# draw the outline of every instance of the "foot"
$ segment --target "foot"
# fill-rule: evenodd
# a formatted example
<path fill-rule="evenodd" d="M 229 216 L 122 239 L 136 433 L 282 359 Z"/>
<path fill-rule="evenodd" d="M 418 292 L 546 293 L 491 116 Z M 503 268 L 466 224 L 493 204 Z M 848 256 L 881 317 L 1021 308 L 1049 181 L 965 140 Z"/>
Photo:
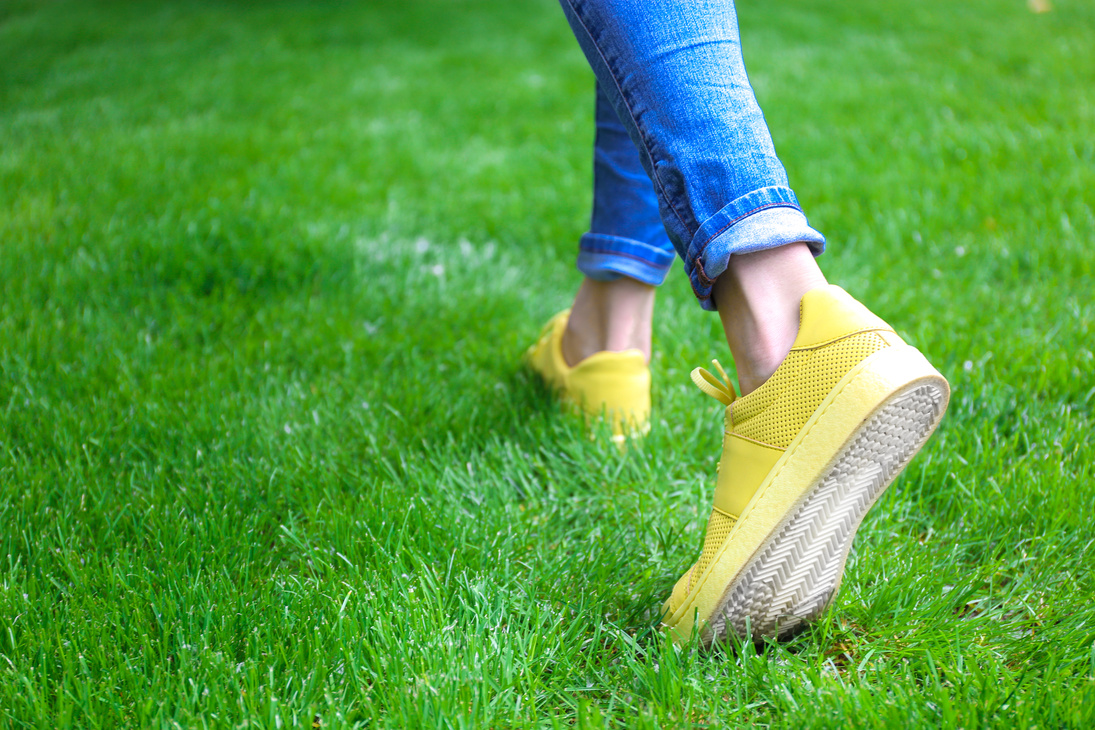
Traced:
<path fill-rule="evenodd" d="M 570 309 L 556 315 L 544 328 L 540 338 L 524 355 L 527 364 L 542 377 L 546 384 L 557 391 L 564 402 L 577 408 L 589 417 L 606 417 L 611 424 L 614 442 L 622 443 L 625 438 L 641 436 L 649 431 L 651 377 L 646 356 L 641 350 L 634 348 L 618 352 L 600 351 L 586 357 L 572 367 L 563 356 L 562 342 L 570 316 Z"/>
<path fill-rule="evenodd" d="M 853 537 L 866 512 L 921 447 L 940 422 L 949 398 L 949 385 L 916 349 L 905 344 L 891 328 L 837 286 L 826 286 L 808 291 L 800 301 L 800 320 L 790 352 L 767 380 L 746 396 L 737 397 L 732 387 L 701 368 L 693 372 L 693 379 L 702 390 L 726 405 L 726 431 L 712 510 L 700 558 L 679 580 L 663 609 L 663 624 L 680 641 L 697 631 L 705 644 L 732 634 L 742 637 L 777 637 L 818 616 L 829 605 L 838 590 Z"/>

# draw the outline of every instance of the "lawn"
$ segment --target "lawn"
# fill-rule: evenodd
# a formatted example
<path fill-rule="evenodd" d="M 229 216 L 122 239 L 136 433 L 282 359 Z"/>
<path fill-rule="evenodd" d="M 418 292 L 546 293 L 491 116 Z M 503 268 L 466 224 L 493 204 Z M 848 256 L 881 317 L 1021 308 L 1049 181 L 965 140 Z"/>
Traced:
<path fill-rule="evenodd" d="M 1095 721 L 1095 256 L 1095 5 L 1085 0 L 1053 0 L 1051 12 L 1034 13 L 1023 0 L 741 3 L 745 60 L 791 180 L 811 222 L 830 238 L 822 268 L 920 347 L 953 384 L 954 400 L 940 431 L 863 522 L 839 599 L 821 621 L 786 643 L 674 647 L 653 626 L 662 599 L 699 550 L 722 435 L 720 409 L 687 381 L 691 367 L 729 358 L 716 317 L 696 307 L 679 265 L 658 297 L 653 433 L 623 455 L 568 416 L 520 365 L 520 354 L 575 289 L 574 248 L 589 219 L 593 78 L 552 0 L 400 2 L 7 0 L 0 5 L 0 727 L 949 727 L 1090 727 Z"/>

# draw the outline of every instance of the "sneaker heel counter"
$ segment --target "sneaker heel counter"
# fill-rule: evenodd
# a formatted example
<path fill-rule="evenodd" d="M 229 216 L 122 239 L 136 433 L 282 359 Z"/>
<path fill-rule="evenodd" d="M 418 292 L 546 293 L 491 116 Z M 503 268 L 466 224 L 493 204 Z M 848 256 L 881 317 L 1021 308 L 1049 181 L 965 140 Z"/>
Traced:
<path fill-rule="evenodd" d="M 583 406 L 587 412 L 599 414 L 603 411 L 614 418 L 622 417 L 639 425 L 645 424 L 649 418 L 651 406 L 651 379 L 650 372 L 641 353 L 601 353 L 588 359 L 571 371 L 568 384 L 571 391 L 583 400 Z"/>
<path fill-rule="evenodd" d="M 838 286 L 831 285 L 807 292 L 803 297 L 800 306 L 800 324 L 799 331 L 792 349 L 799 349 L 814 346 L 834 340 L 860 330 L 893 330 L 886 322 L 874 314 L 869 309 Z"/>

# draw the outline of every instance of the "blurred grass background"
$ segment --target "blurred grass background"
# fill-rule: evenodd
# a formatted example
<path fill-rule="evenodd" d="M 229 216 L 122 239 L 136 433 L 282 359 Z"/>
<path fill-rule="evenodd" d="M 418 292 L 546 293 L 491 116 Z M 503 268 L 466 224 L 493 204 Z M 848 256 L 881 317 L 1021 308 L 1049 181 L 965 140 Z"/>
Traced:
<path fill-rule="evenodd" d="M 1061 1 L 1038 15 L 1021 1 L 742 4 L 739 8 L 747 65 L 790 179 L 812 223 L 830 238 L 823 268 L 927 353 L 955 386 L 950 414 L 938 434 L 864 522 L 840 599 L 823 621 L 788 644 L 700 652 L 672 648 L 649 628 L 658 605 L 697 551 L 718 453 L 720 413 L 687 382 L 688 370 L 726 353 L 715 317 L 698 310 L 678 269 L 661 292 L 655 330 L 655 432 L 625 456 L 589 438 L 519 366 L 519 354 L 575 288 L 574 244 L 588 223 L 593 81 L 557 7 L 546 0 L 377 3 L 9 0 L 0 6 L 0 590 L 0 724 L 11 726 L 583 726 L 1087 726 L 1095 713 L 1092 456 L 1095 199 L 1095 5 Z"/>

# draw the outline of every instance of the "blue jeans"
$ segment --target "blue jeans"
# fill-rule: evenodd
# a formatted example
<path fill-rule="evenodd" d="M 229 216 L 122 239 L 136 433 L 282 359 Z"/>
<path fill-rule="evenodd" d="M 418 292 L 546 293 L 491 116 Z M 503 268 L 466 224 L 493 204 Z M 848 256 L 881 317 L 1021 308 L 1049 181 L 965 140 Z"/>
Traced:
<path fill-rule="evenodd" d="M 824 249 L 825 237 L 810 227 L 791 188 L 746 75 L 733 0 L 559 0 L 598 81 L 594 176 L 594 205 L 590 231 L 581 238 L 578 267 L 588 278 L 608 280 L 624 275 L 656 286 L 664 280 L 676 249 L 703 308 L 715 309 L 711 296 L 712 283 L 726 268 L 730 256 L 805 241 L 817 255 Z"/>

